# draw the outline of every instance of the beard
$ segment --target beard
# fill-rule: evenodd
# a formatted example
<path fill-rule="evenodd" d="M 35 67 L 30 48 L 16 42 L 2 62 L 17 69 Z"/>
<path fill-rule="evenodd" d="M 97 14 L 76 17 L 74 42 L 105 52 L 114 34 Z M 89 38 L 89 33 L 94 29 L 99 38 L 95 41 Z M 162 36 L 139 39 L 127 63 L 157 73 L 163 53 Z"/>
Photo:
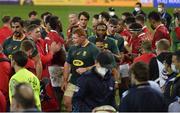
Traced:
<path fill-rule="evenodd" d="M 16 31 L 12 34 L 16 37 L 19 37 L 23 34 L 20 32 Z"/>
<path fill-rule="evenodd" d="M 107 34 L 97 34 L 97 37 L 103 39 L 105 39 L 106 35 Z"/>

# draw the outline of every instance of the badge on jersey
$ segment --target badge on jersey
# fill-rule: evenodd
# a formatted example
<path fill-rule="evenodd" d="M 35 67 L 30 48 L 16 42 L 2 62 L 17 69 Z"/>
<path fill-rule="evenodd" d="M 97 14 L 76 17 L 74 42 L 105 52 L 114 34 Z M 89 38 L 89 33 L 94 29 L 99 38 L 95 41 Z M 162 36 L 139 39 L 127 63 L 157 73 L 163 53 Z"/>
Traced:
<path fill-rule="evenodd" d="M 84 64 L 84 62 L 80 60 L 73 60 L 73 65 L 76 66 L 83 66 Z"/>

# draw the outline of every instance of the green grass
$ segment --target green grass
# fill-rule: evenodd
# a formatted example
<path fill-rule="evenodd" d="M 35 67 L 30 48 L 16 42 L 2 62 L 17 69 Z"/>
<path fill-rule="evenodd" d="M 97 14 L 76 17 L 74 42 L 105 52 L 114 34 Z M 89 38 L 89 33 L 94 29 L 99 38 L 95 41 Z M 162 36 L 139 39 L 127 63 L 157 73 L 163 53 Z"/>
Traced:
<path fill-rule="evenodd" d="M 68 24 L 68 14 L 73 12 L 78 13 L 81 11 L 85 11 L 89 12 L 89 13 L 91 17 L 95 14 L 99 13 L 103 11 L 108 11 L 108 7 L 99 7 L 75 6 L 28 6 L 10 5 L 0 5 L 0 17 L 7 15 L 14 16 L 19 16 L 23 18 L 23 19 L 27 19 L 28 17 L 28 13 L 33 10 L 36 10 L 38 13 L 39 18 L 42 13 L 47 11 L 51 12 L 55 15 L 59 16 L 62 22 L 64 31 L 66 31 Z M 116 11 L 116 14 L 120 17 L 122 12 L 128 11 L 131 12 L 133 11 L 133 8 L 125 7 L 114 7 Z M 143 10 L 147 13 L 148 13 L 153 10 L 157 10 L 154 8 L 143 8 Z M 168 9 L 168 12 L 172 13 L 172 9 Z M 91 27 L 91 19 L 93 18 L 90 18 L 89 26 Z M 0 21 L 0 25 L 2 24 Z"/>

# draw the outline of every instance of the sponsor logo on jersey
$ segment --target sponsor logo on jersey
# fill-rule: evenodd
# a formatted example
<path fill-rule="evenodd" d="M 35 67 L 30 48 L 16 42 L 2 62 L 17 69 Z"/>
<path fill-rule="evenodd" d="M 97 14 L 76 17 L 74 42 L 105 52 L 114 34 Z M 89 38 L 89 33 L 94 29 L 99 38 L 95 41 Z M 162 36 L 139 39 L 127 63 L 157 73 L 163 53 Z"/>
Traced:
<path fill-rule="evenodd" d="M 84 64 L 84 62 L 80 60 L 73 60 L 73 65 L 76 66 L 83 66 Z"/>

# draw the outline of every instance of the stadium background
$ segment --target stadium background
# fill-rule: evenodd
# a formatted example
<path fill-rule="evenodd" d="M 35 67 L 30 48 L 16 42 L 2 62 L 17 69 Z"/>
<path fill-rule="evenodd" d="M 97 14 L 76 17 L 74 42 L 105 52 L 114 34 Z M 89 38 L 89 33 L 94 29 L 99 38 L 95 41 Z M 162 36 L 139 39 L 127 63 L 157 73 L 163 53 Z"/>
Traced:
<path fill-rule="evenodd" d="M 59 16 L 63 25 L 63 30 L 66 31 L 68 24 L 68 14 L 73 12 L 78 13 L 81 11 L 86 11 L 90 13 L 91 17 L 95 14 L 99 13 L 103 11 L 108 11 L 108 7 L 112 6 L 115 10 L 117 15 L 120 17 L 122 12 L 128 11 L 132 13 L 133 9 L 135 3 L 140 1 L 143 5 L 143 10 L 147 13 L 148 13 L 153 10 L 158 10 L 153 6 L 156 6 L 158 2 L 163 2 L 167 4 L 168 6 L 172 7 L 177 6 L 175 7 L 180 7 L 180 3 L 176 2 L 177 3 L 172 3 L 167 0 L 0 0 L 0 17 L 2 17 L 6 15 L 15 16 L 19 16 L 23 18 L 24 19 L 28 19 L 28 13 L 33 10 L 37 11 L 38 12 L 38 16 L 40 19 L 40 15 L 44 12 L 48 11 L 53 13 L 55 15 Z M 172 8 L 168 8 L 168 12 L 172 14 Z M 89 26 L 91 27 L 91 19 L 93 18 L 90 18 Z M 26 3 L 30 3 L 31 4 L 26 4 Z M 0 24 L 1 25 L 2 25 L 1 21 Z M 66 36 L 65 32 L 64 33 Z"/>

